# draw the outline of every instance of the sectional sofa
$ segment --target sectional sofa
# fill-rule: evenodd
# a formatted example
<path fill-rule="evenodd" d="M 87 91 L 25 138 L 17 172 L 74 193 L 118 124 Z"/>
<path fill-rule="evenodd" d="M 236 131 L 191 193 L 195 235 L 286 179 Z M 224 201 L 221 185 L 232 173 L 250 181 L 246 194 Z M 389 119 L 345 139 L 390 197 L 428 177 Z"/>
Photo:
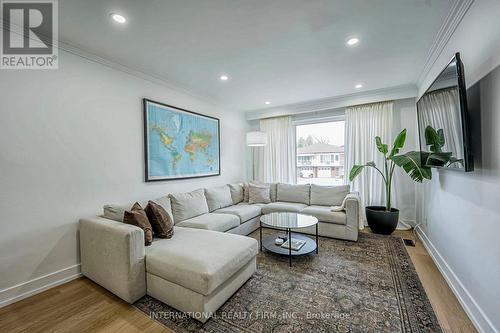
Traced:
<path fill-rule="evenodd" d="M 308 214 L 318 217 L 319 234 L 323 236 L 356 241 L 358 236 L 359 198 L 355 193 L 349 193 L 349 186 L 328 187 L 312 185 L 294 185 L 269 183 L 269 198 L 261 203 L 248 203 L 248 184 L 231 184 L 208 189 L 200 189 L 186 193 L 172 194 L 153 200 L 164 208 L 174 221 L 174 236 L 170 239 L 155 239 L 150 246 L 144 246 L 144 233 L 141 228 L 123 223 L 123 214 L 133 205 L 106 205 L 102 216 L 80 219 L 80 245 L 82 274 L 131 304 L 147 294 L 204 322 L 252 276 L 256 269 L 256 257 L 259 245 L 255 239 L 245 236 L 259 228 L 260 215 L 281 211 Z M 345 211 L 331 212 L 331 206 L 344 204 Z M 315 234 L 313 228 L 299 230 L 304 233 Z"/>

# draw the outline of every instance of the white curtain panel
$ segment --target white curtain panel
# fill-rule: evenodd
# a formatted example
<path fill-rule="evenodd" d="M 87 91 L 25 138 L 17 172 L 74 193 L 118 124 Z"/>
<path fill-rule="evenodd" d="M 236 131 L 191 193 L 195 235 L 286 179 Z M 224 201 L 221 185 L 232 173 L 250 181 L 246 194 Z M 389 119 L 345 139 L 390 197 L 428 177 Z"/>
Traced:
<path fill-rule="evenodd" d="M 384 163 L 383 155 L 377 149 L 375 141 L 375 136 L 380 136 L 383 142 L 392 145 L 393 137 L 392 129 L 393 123 L 393 102 L 378 103 L 356 106 L 347 108 L 345 114 L 345 123 L 346 129 L 345 133 L 346 155 L 346 176 L 347 182 L 350 170 L 354 164 L 364 164 L 370 161 L 374 161 L 378 167 L 383 167 Z M 351 183 L 351 189 L 360 193 L 362 208 L 362 219 L 360 219 L 360 229 L 364 228 L 366 219 L 364 215 L 364 207 L 367 205 L 385 205 L 385 189 L 382 177 L 372 168 L 367 168 Z M 398 203 L 393 201 L 395 205 Z"/>
<path fill-rule="evenodd" d="M 296 178 L 295 133 L 291 117 L 288 116 L 284 117 L 280 117 L 264 119 L 260 120 L 260 131 L 267 133 L 268 142 L 266 146 L 254 149 L 254 157 L 256 160 L 256 180 L 267 182 L 272 182 L 295 183 Z"/>
<path fill-rule="evenodd" d="M 439 90 L 423 96 L 420 102 L 419 113 L 423 124 L 429 125 L 433 126 L 436 130 L 443 129 L 445 140 L 443 151 L 452 152 L 454 157 L 461 159 L 463 158 L 462 133 L 461 122 L 461 115 L 459 105 L 458 88 L 454 88 Z M 422 133 L 425 129 L 421 129 Z M 428 148 L 422 150 L 427 150 Z"/>

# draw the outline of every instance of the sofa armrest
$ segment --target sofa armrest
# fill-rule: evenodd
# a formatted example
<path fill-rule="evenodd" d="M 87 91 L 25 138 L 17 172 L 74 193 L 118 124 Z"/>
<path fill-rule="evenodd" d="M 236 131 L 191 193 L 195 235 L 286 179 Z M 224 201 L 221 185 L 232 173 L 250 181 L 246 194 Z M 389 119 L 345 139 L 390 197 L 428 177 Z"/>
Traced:
<path fill-rule="evenodd" d="M 82 274 L 107 289 L 127 302 L 132 303 L 146 294 L 145 257 L 144 232 L 138 227 L 98 217 L 79 220 L 81 266 Z"/>
<path fill-rule="evenodd" d="M 347 196 L 345 201 L 346 221 L 346 226 L 348 230 L 351 234 L 353 239 L 351 239 L 355 241 L 357 240 L 360 221 L 360 204 L 361 200 L 358 192 L 350 192 Z"/>

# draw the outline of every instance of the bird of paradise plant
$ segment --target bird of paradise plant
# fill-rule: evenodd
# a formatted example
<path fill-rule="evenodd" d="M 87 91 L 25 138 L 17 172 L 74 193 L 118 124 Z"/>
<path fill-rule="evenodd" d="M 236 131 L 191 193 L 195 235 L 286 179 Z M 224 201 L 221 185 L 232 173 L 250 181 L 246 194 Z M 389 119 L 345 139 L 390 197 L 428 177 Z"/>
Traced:
<path fill-rule="evenodd" d="M 376 135 L 375 140 L 378 151 L 384 155 L 384 163 L 381 168 L 371 161 L 361 165 L 354 165 L 351 170 L 349 176 L 349 180 L 353 181 L 366 167 L 375 169 L 383 178 L 386 195 L 386 211 L 390 212 L 392 208 L 391 200 L 394 171 L 396 166 L 402 167 L 405 172 L 415 181 L 421 183 L 426 179 L 431 181 L 432 177 L 431 166 L 435 166 L 439 167 L 448 166 L 454 163 L 461 163 L 461 161 L 453 157 L 451 152 L 443 152 L 442 149 L 445 144 L 444 133 L 442 129 L 436 130 L 431 126 L 427 126 L 425 130 L 425 137 L 426 143 L 429 147 L 430 152 L 412 151 L 402 154 L 398 154 L 404 146 L 406 139 L 407 130 L 403 129 L 396 137 L 390 151 L 387 144 L 383 143 L 380 137 Z"/>

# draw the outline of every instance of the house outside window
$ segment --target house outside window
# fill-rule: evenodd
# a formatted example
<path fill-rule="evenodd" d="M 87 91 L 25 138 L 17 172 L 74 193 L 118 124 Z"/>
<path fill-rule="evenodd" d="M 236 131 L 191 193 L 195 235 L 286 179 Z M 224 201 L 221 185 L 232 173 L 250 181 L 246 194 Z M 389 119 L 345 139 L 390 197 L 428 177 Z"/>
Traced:
<path fill-rule="evenodd" d="M 345 175 L 344 166 L 345 159 L 344 152 L 344 121 L 337 121 L 333 122 L 302 125 L 296 125 L 297 147 L 296 156 L 297 184 L 339 185 L 343 184 Z M 318 134 L 324 133 L 331 136 L 317 137 Z"/>

